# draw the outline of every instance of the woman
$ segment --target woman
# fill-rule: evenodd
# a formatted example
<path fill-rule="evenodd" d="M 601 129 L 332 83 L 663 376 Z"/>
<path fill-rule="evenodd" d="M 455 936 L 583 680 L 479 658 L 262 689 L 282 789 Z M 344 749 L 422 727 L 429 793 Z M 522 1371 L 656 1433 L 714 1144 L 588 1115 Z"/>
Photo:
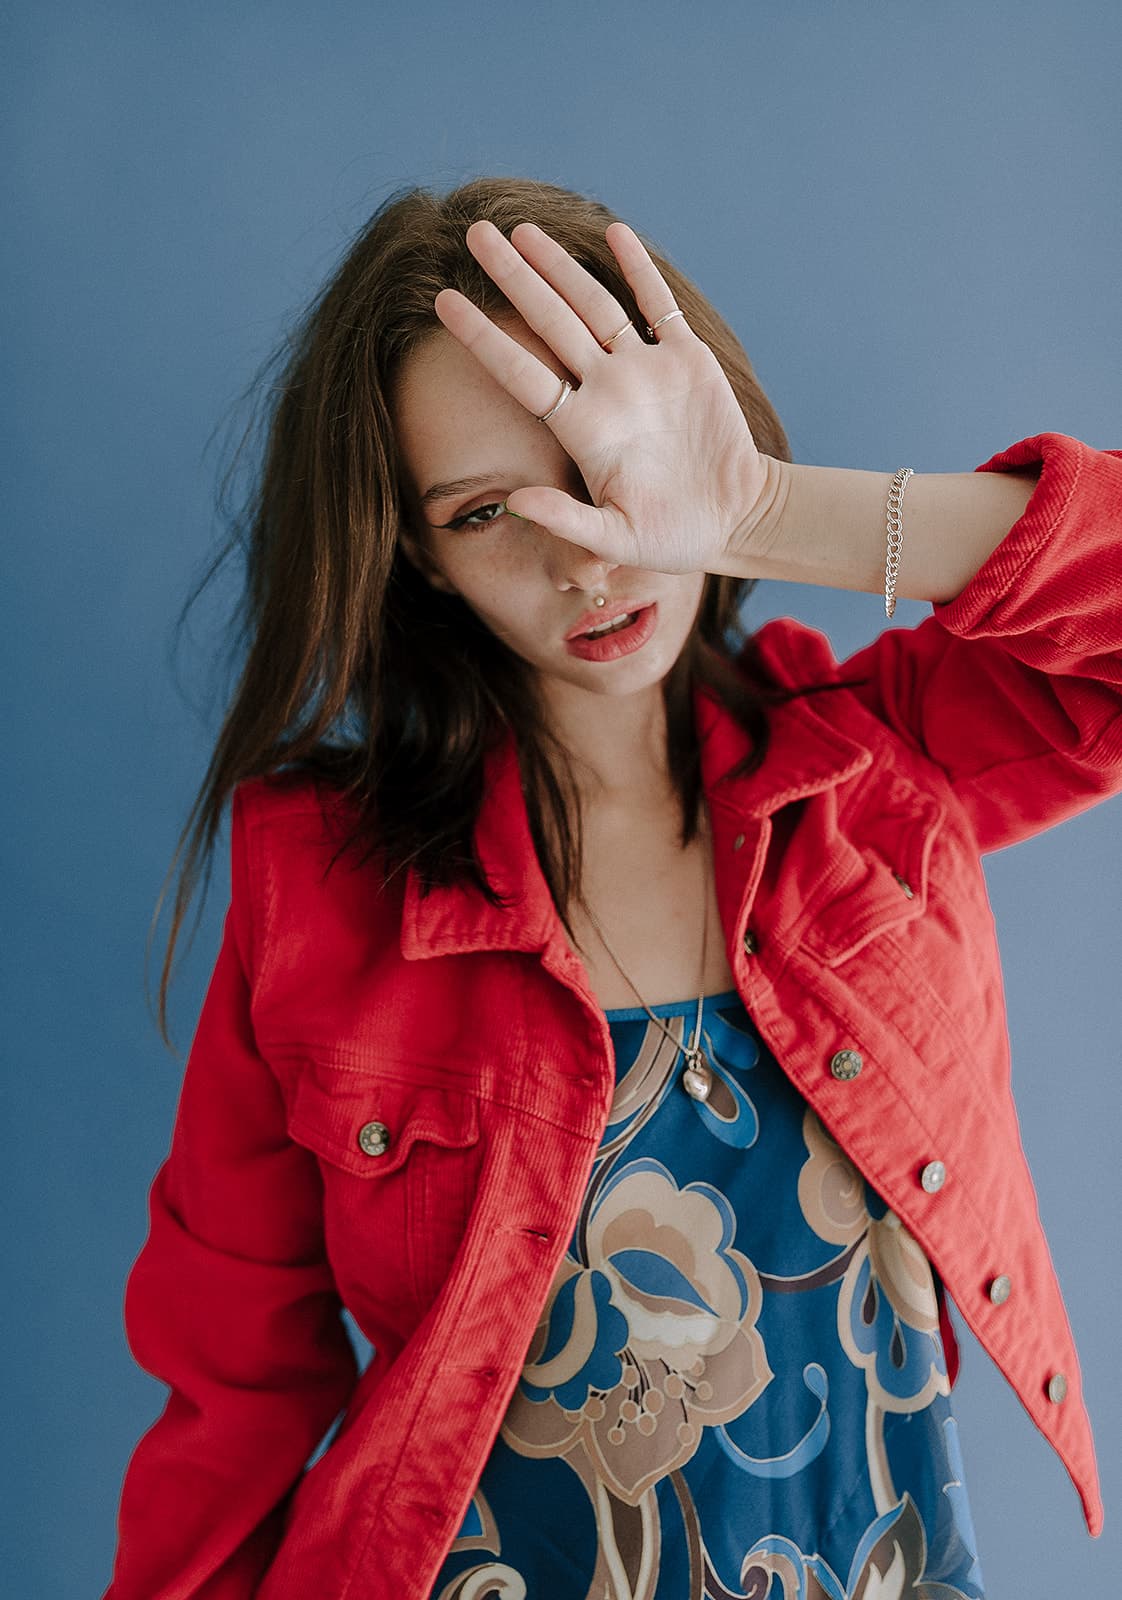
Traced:
<path fill-rule="evenodd" d="M 125 1314 L 133 1353 L 172 1392 L 125 1475 L 112 1598 L 474 1596 L 983 1594 L 949 1398 L 956 1361 L 943 1284 L 1069 1468 L 1095 1533 L 1102 1515 L 1076 1357 L 1016 1133 L 998 959 L 980 858 L 1122 788 L 1121 458 L 1055 433 L 1020 442 L 972 473 L 915 476 L 799 466 L 736 338 L 691 283 L 600 205 L 547 185 L 502 179 L 395 197 L 372 219 L 305 320 L 281 380 L 250 524 L 247 665 L 196 808 L 171 945 L 203 850 L 232 795 L 232 894 L 221 947 L 191 1049 L 170 1152 L 151 1189 L 151 1232 L 129 1276 Z M 788 618 L 729 642 L 757 575 L 926 599 L 935 615 L 882 636 L 839 669 L 822 634 Z M 340 1304 L 375 1348 L 360 1378 Z M 343 1407 L 328 1449 L 306 1465 Z"/>

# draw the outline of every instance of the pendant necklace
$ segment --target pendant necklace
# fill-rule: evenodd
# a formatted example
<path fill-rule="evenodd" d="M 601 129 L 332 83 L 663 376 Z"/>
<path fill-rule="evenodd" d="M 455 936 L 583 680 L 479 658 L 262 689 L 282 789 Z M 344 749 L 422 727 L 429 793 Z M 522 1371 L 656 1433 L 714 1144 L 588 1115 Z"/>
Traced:
<path fill-rule="evenodd" d="M 632 979 L 623 967 L 608 941 L 596 917 L 588 906 L 584 907 L 587 916 L 614 965 L 632 990 L 651 1019 L 682 1054 L 686 1063 L 682 1076 L 682 1083 L 687 1092 L 695 1099 L 705 1101 L 711 1092 L 713 1077 L 712 1069 L 701 1047 L 702 1023 L 710 900 L 710 875 L 707 862 L 704 867 L 705 879 L 705 900 L 700 989 L 697 1014 L 692 1041 L 687 1045 L 676 1036 L 649 1007 Z"/>

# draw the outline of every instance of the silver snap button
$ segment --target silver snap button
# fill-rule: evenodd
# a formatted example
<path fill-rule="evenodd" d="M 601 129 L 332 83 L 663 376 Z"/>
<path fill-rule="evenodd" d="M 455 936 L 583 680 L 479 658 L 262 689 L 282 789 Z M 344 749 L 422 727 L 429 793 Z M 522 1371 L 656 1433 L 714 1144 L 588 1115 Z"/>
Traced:
<path fill-rule="evenodd" d="M 1006 1274 L 1000 1274 L 991 1281 L 988 1292 L 991 1302 L 996 1306 L 1004 1305 L 1011 1295 L 1011 1278 Z"/>
<path fill-rule="evenodd" d="M 922 1169 L 920 1176 L 920 1182 L 923 1189 L 928 1193 L 934 1193 L 941 1189 L 946 1179 L 946 1170 L 943 1161 L 936 1160 L 928 1163 Z"/>
<path fill-rule="evenodd" d="M 364 1124 L 359 1131 L 357 1141 L 363 1152 L 370 1156 L 380 1156 L 386 1152 L 390 1143 L 390 1134 L 386 1124 L 375 1120 Z"/>
<path fill-rule="evenodd" d="M 745 841 L 745 835 L 741 833 L 734 838 L 733 847 L 734 851 L 738 851 L 742 848 Z"/>
<path fill-rule="evenodd" d="M 1050 1379 L 1047 1388 L 1047 1396 L 1051 1402 L 1058 1404 L 1064 1400 L 1068 1391 L 1067 1379 L 1063 1373 L 1057 1372 Z"/>
<path fill-rule="evenodd" d="M 894 872 L 893 875 L 906 897 L 910 899 L 914 898 L 914 892 L 903 876 L 898 873 Z"/>
<path fill-rule="evenodd" d="M 758 948 L 758 943 L 757 938 L 753 930 L 749 928 L 745 933 L 743 942 L 743 946 L 747 954 L 752 955 L 756 953 Z"/>
<path fill-rule="evenodd" d="M 863 1059 L 859 1052 L 849 1049 L 844 1049 L 835 1053 L 830 1062 L 830 1071 L 834 1078 L 841 1081 L 851 1081 L 862 1071 Z"/>

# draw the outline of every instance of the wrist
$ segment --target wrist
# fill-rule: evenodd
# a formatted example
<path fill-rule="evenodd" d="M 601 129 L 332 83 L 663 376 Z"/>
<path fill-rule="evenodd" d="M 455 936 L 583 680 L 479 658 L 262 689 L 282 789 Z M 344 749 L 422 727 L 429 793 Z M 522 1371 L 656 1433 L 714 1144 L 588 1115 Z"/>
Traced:
<path fill-rule="evenodd" d="M 729 534 L 717 571 L 734 576 L 755 576 L 754 567 L 765 560 L 778 537 L 790 497 L 793 480 L 792 463 L 762 453 L 758 455 L 753 485 L 744 495 L 751 504 Z"/>

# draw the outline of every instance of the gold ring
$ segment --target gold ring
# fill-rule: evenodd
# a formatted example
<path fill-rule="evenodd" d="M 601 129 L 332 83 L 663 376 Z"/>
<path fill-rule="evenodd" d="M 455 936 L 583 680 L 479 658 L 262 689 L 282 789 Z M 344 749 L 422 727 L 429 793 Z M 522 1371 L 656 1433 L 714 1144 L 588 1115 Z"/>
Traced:
<path fill-rule="evenodd" d="M 601 342 L 602 348 L 610 352 L 610 348 L 613 341 L 629 330 L 633 329 L 633 322 L 629 319 L 625 324 L 609 337 Z"/>
<path fill-rule="evenodd" d="M 555 415 L 573 391 L 571 383 L 567 379 L 562 381 L 562 389 L 553 406 L 545 413 L 538 417 L 539 422 L 547 422 Z"/>

